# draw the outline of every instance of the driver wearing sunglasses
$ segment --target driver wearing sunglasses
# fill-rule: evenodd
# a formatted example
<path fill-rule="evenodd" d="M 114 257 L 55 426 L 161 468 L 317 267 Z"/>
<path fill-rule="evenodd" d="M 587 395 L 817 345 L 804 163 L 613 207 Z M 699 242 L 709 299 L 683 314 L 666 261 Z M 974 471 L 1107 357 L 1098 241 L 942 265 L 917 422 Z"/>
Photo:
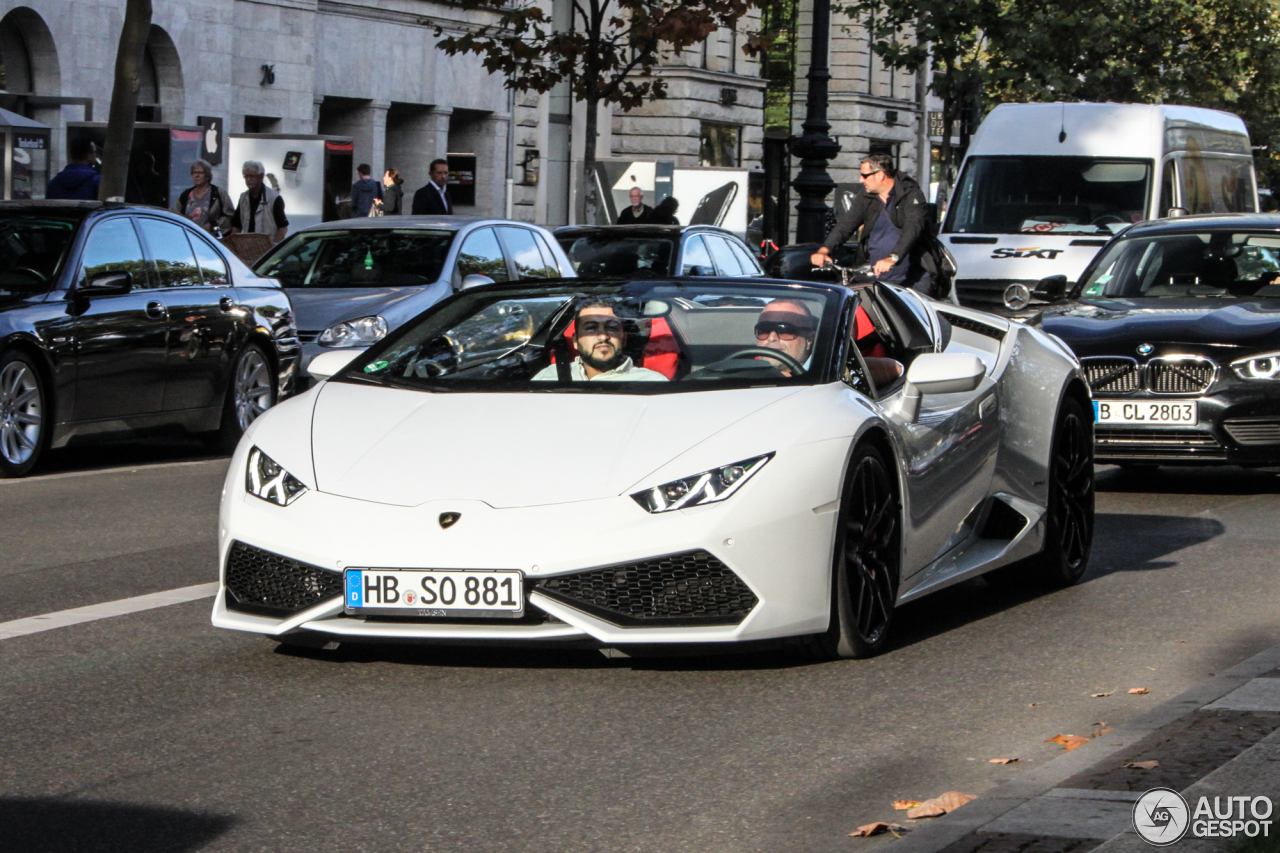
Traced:
<path fill-rule="evenodd" d="M 584 302 L 578 306 L 574 320 L 573 339 L 579 353 L 565 369 L 558 363 L 551 364 L 532 377 L 536 381 L 556 381 L 562 379 L 574 381 L 667 381 L 666 377 L 658 372 L 634 365 L 633 360 L 625 354 L 627 335 L 624 320 L 617 315 L 614 304 L 607 300 L 597 299 Z"/>
<path fill-rule="evenodd" d="M 791 357 L 804 366 L 810 356 L 817 329 L 817 320 L 804 301 L 781 298 L 767 304 L 757 319 L 754 329 L 757 346 L 777 350 Z M 786 377 L 792 376 L 790 368 L 783 361 L 767 360 Z"/>

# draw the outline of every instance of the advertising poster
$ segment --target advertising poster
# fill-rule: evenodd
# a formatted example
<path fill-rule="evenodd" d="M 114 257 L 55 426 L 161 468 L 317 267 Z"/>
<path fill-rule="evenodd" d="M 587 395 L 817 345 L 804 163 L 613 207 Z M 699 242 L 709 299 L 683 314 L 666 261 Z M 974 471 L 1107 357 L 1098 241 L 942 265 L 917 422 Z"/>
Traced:
<path fill-rule="evenodd" d="M 325 141 L 321 138 L 260 137 L 244 135 L 230 135 L 226 149 L 230 163 L 227 191 L 235 202 L 246 189 L 242 176 L 241 164 L 249 159 L 263 162 L 267 174 L 264 182 L 283 196 L 290 232 L 322 221 L 325 197 Z"/>
<path fill-rule="evenodd" d="M 748 171 L 731 169 L 676 169 L 674 174 L 673 193 L 679 203 L 676 215 L 682 225 L 716 225 L 727 229 L 742 239 L 747 239 L 748 189 Z"/>

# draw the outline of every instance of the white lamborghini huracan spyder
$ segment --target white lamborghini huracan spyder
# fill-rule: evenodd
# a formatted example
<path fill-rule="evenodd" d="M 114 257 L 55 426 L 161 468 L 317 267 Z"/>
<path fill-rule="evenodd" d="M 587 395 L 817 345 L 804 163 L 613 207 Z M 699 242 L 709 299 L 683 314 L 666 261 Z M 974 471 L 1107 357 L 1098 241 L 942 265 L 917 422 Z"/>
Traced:
<path fill-rule="evenodd" d="M 668 280 L 497 284 L 465 290 L 427 311 L 366 351 L 324 353 L 309 368 L 321 382 L 254 421 L 231 461 L 220 516 L 221 583 L 212 623 L 301 645 L 346 641 L 627 645 L 719 643 L 796 638 L 827 657 L 862 657 L 884 648 L 895 606 L 985 572 L 1066 586 L 1085 573 L 1093 531 L 1092 418 L 1088 387 L 1069 349 L 1036 329 L 942 303 L 885 284 L 851 287 L 776 281 L 693 278 Z"/>

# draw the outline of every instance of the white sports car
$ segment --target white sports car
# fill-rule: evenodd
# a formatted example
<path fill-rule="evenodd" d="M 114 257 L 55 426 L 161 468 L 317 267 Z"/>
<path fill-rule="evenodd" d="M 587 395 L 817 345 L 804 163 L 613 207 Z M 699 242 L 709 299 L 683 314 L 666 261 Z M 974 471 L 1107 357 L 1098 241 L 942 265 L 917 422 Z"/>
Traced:
<path fill-rule="evenodd" d="M 985 572 L 1061 585 L 1076 582 L 1086 569 L 1093 529 L 1092 421 L 1088 387 L 1070 350 L 1049 335 L 993 316 L 927 300 L 898 287 L 701 279 L 501 284 L 466 290 L 432 308 L 366 351 L 325 353 L 310 365 L 318 385 L 253 422 L 231 461 L 220 516 L 221 587 L 212 623 L 303 646 L 338 641 L 564 643 L 613 647 L 797 639 L 826 657 L 863 657 L 884 649 L 895 606 Z"/>

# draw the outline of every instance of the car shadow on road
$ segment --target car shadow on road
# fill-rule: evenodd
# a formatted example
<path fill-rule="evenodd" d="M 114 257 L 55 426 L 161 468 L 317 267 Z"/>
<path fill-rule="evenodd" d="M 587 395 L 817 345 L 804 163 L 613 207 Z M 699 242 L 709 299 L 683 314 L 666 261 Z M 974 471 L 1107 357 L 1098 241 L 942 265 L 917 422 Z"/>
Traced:
<path fill-rule="evenodd" d="M 1280 476 L 1269 472 L 1232 466 L 1167 466 L 1143 468 L 1122 468 L 1115 466 L 1098 466 L 1096 470 L 1096 488 L 1099 493 L 1163 493 L 1187 495 L 1235 495 L 1246 496 L 1272 494 L 1280 494 Z"/>
<path fill-rule="evenodd" d="M 231 816 L 196 812 L 168 807 L 121 803 L 84 801 L 54 797 L 0 797 L 0 849 L 35 853 L 91 850 L 100 853 L 180 853 L 200 849 L 228 831 L 237 821 Z"/>
<path fill-rule="evenodd" d="M 227 454 L 213 451 L 197 438 L 176 436 L 87 443 L 51 450 L 34 474 L 34 479 L 42 476 L 180 462 L 191 462 L 227 458 Z"/>

